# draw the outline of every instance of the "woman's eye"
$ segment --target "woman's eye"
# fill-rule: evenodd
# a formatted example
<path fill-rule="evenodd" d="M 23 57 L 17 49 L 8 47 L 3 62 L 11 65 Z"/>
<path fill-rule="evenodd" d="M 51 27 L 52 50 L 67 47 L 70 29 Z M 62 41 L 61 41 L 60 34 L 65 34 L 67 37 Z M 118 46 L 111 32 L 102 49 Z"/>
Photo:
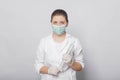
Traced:
<path fill-rule="evenodd" d="M 64 22 L 59 22 L 62 24 L 64 24 Z"/>
<path fill-rule="evenodd" d="M 54 23 L 53 21 L 53 24 L 57 24 L 56 20 Z"/>

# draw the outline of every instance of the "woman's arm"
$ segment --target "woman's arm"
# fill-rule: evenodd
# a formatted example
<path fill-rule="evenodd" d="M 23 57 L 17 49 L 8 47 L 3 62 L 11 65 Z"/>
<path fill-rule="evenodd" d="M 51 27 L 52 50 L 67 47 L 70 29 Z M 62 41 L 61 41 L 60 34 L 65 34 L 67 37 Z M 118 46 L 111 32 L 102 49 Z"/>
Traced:
<path fill-rule="evenodd" d="M 83 56 L 82 49 L 80 42 L 77 38 L 75 44 L 74 58 L 74 62 L 71 62 L 73 63 L 69 65 L 73 70 L 80 71 L 84 68 Z"/>
<path fill-rule="evenodd" d="M 43 68 L 42 66 L 39 72 L 44 74 L 48 74 L 48 67 L 47 66 L 43 66 Z"/>
<path fill-rule="evenodd" d="M 37 72 L 40 73 L 47 73 L 48 67 L 47 68 L 44 64 L 44 54 L 45 56 L 44 51 L 44 41 L 45 40 L 41 39 L 37 50 L 37 59 L 35 61 L 35 67 Z"/>
<path fill-rule="evenodd" d="M 81 71 L 82 69 L 82 68 L 81 64 L 77 62 L 73 62 L 72 64 L 68 64 L 73 70 L 77 71 Z M 44 74 L 48 74 L 48 67 L 47 66 L 43 66 L 43 68 L 42 66 L 39 72 Z"/>
<path fill-rule="evenodd" d="M 74 63 L 68 64 L 73 70 L 77 71 L 81 71 L 82 69 L 82 65 L 81 64 L 77 62 L 72 62 Z"/>

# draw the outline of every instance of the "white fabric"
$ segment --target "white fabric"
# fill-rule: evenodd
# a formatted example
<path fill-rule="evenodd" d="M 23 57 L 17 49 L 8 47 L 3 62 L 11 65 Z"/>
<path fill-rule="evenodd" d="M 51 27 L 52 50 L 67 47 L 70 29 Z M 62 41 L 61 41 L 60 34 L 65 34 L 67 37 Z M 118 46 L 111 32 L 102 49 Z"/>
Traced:
<path fill-rule="evenodd" d="M 72 50 L 73 51 L 70 51 L 69 55 L 71 55 L 73 60 L 80 63 L 82 65 L 82 69 L 84 67 L 83 58 L 83 54 L 81 53 L 82 49 L 82 48 L 78 39 L 74 37 L 69 34 L 66 34 L 65 40 L 61 43 L 63 45 L 59 45 L 53 40 L 52 33 L 51 35 L 41 39 L 40 42 L 37 53 L 37 57 L 35 65 L 37 71 L 40 75 L 41 76 L 41 80 L 76 80 L 76 71 L 75 71 L 67 66 L 67 65 L 64 65 L 63 68 L 66 67 L 67 67 L 66 70 L 67 71 L 60 72 L 57 77 L 47 74 L 44 74 L 40 73 L 40 68 L 43 66 L 55 66 L 60 67 L 62 61 L 63 55 L 64 54 L 66 53 L 70 45 L 74 42 L 74 46 Z"/>

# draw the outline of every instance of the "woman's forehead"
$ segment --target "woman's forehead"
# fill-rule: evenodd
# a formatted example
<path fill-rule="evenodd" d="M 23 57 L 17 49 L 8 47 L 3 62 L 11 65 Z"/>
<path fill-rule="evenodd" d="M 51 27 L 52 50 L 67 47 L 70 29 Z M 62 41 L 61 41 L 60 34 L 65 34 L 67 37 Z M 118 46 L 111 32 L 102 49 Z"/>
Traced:
<path fill-rule="evenodd" d="M 62 15 L 57 15 L 53 16 L 52 20 L 66 20 L 64 16 Z"/>

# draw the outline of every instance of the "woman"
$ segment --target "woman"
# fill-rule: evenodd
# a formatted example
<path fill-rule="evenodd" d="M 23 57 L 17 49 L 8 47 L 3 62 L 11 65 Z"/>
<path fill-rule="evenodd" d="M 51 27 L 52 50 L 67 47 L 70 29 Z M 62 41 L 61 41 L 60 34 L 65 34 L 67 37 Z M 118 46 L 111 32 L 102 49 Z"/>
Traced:
<path fill-rule="evenodd" d="M 78 39 L 74 37 L 66 32 L 66 28 L 68 25 L 68 18 L 67 14 L 64 10 L 60 9 L 57 9 L 52 13 L 51 18 L 52 34 L 48 36 L 41 39 L 40 42 L 37 53 L 37 57 L 35 65 L 37 71 L 40 75 L 41 76 L 41 80 L 76 80 L 76 71 L 79 71 L 83 69 L 81 68 L 84 68 L 83 58 L 83 54 L 81 53 L 82 49 L 82 48 Z"/>

